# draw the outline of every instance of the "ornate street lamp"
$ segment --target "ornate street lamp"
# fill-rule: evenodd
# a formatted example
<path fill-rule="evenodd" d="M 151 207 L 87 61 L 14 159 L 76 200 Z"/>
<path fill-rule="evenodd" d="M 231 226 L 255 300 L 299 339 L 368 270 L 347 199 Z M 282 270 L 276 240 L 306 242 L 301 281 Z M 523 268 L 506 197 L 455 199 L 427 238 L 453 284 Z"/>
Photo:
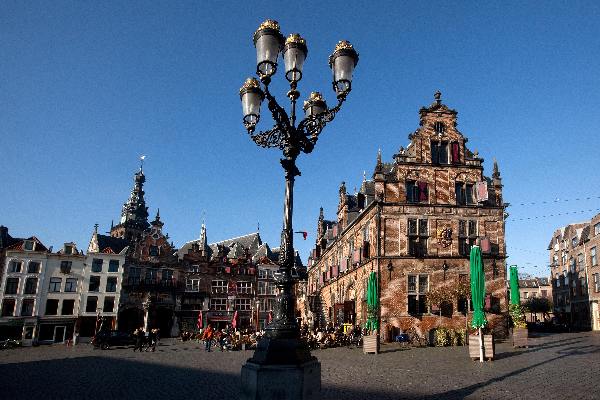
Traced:
<path fill-rule="evenodd" d="M 278 290 L 273 321 L 266 327 L 264 336 L 259 343 L 253 357 L 242 367 L 242 399 L 262 398 L 297 399 L 318 398 L 320 389 L 320 364 L 311 354 L 306 344 L 299 340 L 299 329 L 295 314 L 295 296 L 292 289 L 295 281 L 291 274 L 295 264 L 292 223 L 294 178 L 301 174 L 296 165 L 296 160 L 300 153 L 311 153 L 323 128 L 334 119 L 350 91 L 354 69 L 358 61 L 358 54 L 349 42 L 343 40 L 337 44 L 333 53 L 329 58 L 329 64 L 333 74 L 333 86 L 338 102 L 336 106 L 330 109 L 320 93 L 314 91 L 303 104 L 304 118 L 296 125 L 296 104 L 300 94 L 296 87 L 302 78 L 303 65 L 308 53 L 306 42 L 299 34 L 290 34 L 284 42 L 278 22 L 266 19 L 254 34 L 257 59 L 256 69 L 259 80 L 249 77 L 239 91 L 243 113 L 243 123 L 253 141 L 263 148 L 279 148 L 284 155 L 280 161 L 285 173 L 286 182 L 283 226 L 279 259 L 279 269 L 274 279 Z M 291 86 L 287 94 L 290 101 L 290 114 L 280 105 L 268 90 L 271 79 L 277 70 L 279 52 L 282 52 L 286 78 Z M 259 120 L 261 103 L 266 98 L 275 124 L 270 130 L 254 133 Z M 280 379 L 273 379 L 274 370 Z"/>

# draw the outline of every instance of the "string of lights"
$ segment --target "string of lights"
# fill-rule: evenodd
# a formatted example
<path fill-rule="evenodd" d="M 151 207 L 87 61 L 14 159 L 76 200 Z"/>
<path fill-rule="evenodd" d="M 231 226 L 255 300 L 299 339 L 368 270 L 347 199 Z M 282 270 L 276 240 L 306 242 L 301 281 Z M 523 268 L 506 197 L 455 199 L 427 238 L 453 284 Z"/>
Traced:
<path fill-rule="evenodd" d="M 600 199 L 600 196 L 590 196 L 586 197 L 583 197 L 567 199 L 562 199 L 557 197 L 552 200 L 544 201 L 529 202 L 515 203 L 511 203 L 511 206 L 532 206 L 546 204 L 550 204 L 564 202 L 571 202 L 580 201 L 593 200 Z"/>
<path fill-rule="evenodd" d="M 600 211 L 600 208 L 596 208 L 594 209 L 590 209 L 574 211 L 569 211 L 565 212 L 534 216 L 517 218 L 509 217 L 508 216 L 507 221 L 518 221 L 535 220 L 540 219 L 560 216 L 580 214 L 592 212 Z"/>

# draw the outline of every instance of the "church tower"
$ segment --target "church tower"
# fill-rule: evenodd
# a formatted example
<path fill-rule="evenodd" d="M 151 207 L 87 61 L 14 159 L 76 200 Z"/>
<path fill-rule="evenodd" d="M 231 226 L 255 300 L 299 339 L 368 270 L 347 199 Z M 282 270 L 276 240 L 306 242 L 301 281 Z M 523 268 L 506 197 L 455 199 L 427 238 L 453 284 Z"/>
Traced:
<path fill-rule="evenodd" d="M 145 182 L 145 176 L 141 165 L 139 170 L 134 176 L 134 185 L 129 198 L 123 205 L 119 224 L 112 227 L 110 232 L 111 236 L 125 239 L 130 243 L 140 237 L 141 233 L 149 227 L 148 218 L 148 208 L 145 203 L 143 186 Z"/>

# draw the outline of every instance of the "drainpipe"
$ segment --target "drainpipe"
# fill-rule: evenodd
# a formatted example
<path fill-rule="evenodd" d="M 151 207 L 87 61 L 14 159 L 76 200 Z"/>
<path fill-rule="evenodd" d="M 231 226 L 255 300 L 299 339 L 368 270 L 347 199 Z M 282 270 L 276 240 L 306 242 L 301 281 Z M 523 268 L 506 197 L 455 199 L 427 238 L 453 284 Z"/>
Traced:
<path fill-rule="evenodd" d="M 376 231 L 377 229 L 376 244 L 377 248 L 376 253 L 377 256 L 376 261 L 377 266 L 378 298 L 378 330 L 377 334 L 380 340 L 381 338 L 381 332 L 382 328 L 381 323 L 381 277 L 380 262 L 381 252 L 380 247 L 381 215 L 382 202 L 378 200 L 377 207 L 377 224 Z"/>

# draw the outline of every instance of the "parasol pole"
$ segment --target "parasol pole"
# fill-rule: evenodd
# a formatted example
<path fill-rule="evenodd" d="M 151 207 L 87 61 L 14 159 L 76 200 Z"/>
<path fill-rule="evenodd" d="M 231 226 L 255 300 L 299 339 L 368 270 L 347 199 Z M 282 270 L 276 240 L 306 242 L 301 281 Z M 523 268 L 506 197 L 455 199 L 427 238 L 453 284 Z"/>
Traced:
<path fill-rule="evenodd" d="M 480 362 L 483 363 L 484 361 L 484 344 L 482 328 L 480 327 L 478 328 L 479 336 L 479 345 L 480 349 L 479 354 L 480 352 Z"/>

